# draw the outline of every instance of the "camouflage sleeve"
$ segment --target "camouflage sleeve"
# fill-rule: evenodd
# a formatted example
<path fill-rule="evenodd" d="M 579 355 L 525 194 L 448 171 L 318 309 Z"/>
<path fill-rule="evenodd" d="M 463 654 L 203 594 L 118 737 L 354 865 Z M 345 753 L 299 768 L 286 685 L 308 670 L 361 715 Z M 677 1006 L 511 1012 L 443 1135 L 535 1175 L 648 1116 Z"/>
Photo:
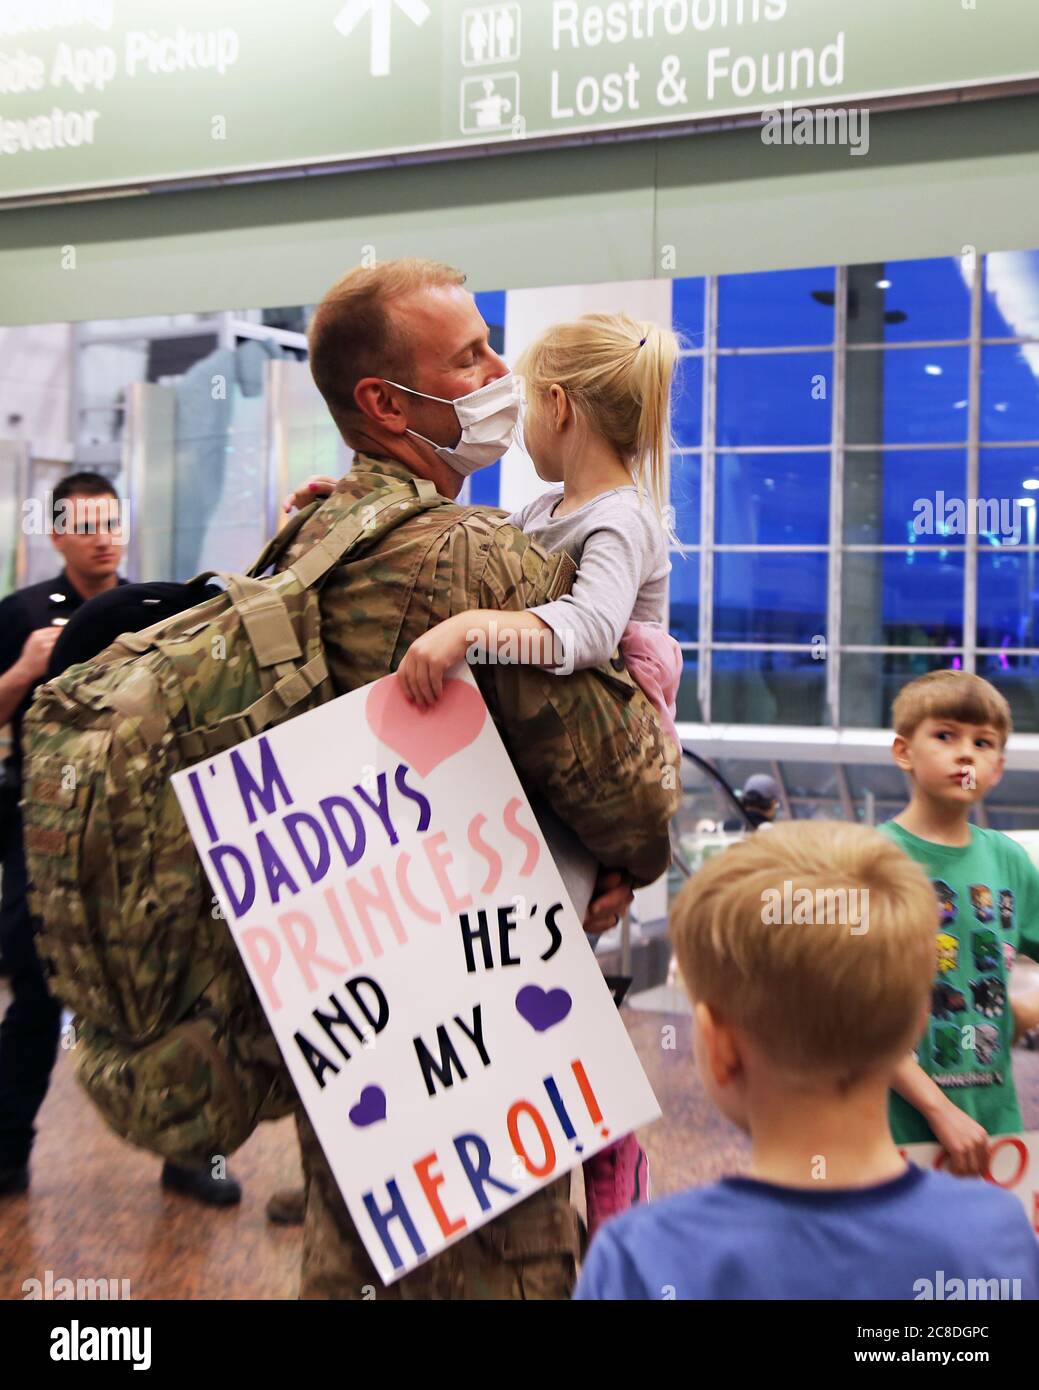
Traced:
<path fill-rule="evenodd" d="M 500 729 L 520 778 L 543 795 L 555 811 L 605 867 L 625 869 L 639 882 L 653 882 L 670 863 L 669 823 L 681 800 L 680 753 L 662 729 L 654 709 L 616 655 L 611 665 L 562 677 L 529 665 L 474 666 L 474 673 L 498 721 Z M 481 575 L 481 607 L 518 612 L 545 600 L 558 569 L 558 557 L 548 556 L 513 526 L 497 527 Z"/>

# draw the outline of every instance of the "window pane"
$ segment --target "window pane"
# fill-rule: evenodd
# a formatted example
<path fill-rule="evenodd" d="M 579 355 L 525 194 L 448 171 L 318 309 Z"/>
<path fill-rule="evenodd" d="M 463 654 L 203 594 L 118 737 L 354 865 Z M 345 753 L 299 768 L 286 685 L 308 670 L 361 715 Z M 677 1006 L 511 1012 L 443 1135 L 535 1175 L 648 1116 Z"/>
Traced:
<path fill-rule="evenodd" d="M 473 294 L 476 306 L 488 327 L 488 337 L 491 348 L 500 354 L 504 352 L 506 309 L 506 291 L 480 291 Z M 485 468 L 478 470 L 470 476 L 468 501 L 474 505 L 499 506 L 501 494 L 501 461 L 499 460 Z"/>
<path fill-rule="evenodd" d="M 977 656 L 977 672 L 1000 690 L 1010 704 L 1015 732 L 1039 732 L 1039 655 L 1025 656 L 981 655 Z M 1036 773 L 1029 772 L 1017 775 L 1028 784 L 1028 803 L 1037 808 L 1035 814 L 1039 815 L 1039 800 L 1036 796 Z"/>
<path fill-rule="evenodd" d="M 986 347 L 982 349 L 981 404 L 981 438 L 985 440 L 1039 440 L 1039 344 L 1035 345 Z"/>
<path fill-rule="evenodd" d="M 697 454 L 672 455 L 671 466 L 670 497 L 675 513 L 675 529 L 679 540 L 685 544 L 698 545 L 700 541 L 701 511 L 701 456 Z"/>
<path fill-rule="evenodd" d="M 962 645 L 964 563 L 962 553 L 913 551 L 906 553 L 868 554 L 845 554 L 843 564 L 843 617 L 842 644 L 850 645 L 945 647 Z"/>
<path fill-rule="evenodd" d="M 842 654 L 840 719 L 842 726 L 854 728 L 891 728 L 891 705 L 902 687 L 911 680 L 929 671 L 954 667 L 962 669 L 962 656 L 922 651 L 918 654 Z"/>
<path fill-rule="evenodd" d="M 506 290 L 474 292 L 474 301 L 489 330 L 489 341 L 492 348 L 499 353 L 504 350 L 504 327 L 506 320 Z"/>
<path fill-rule="evenodd" d="M 825 714 L 825 662 L 813 660 L 808 652 L 763 651 L 749 652 L 715 651 L 712 660 L 712 711 L 715 722 L 792 725 L 817 725 L 823 722 Z"/>
<path fill-rule="evenodd" d="M 831 763 L 823 762 L 803 762 L 791 760 L 783 760 L 782 769 L 789 796 L 797 798 L 814 798 L 839 799 L 840 794 L 835 766 Z"/>
<path fill-rule="evenodd" d="M 80 346 L 77 357 L 79 396 L 79 412 L 75 427 L 78 445 L 85 448 L 117 444 L 122 440 L 125 421 L 125 399 L 127 383 L 148 380 L 149 344 L 147 340 L 127 340 L 119 343 L 94 343 Z M 204 356 L 207 349 L 203 348 L 198 356 Z"/>
<path fill-rule="evenodd" d="M 809 643 L 825 632 L 827 554 L 786 554 L 782 553 L 732 554 L 721 553 L 715 556 L 714 639 L 719 642 Z"/>
<path fill-rule="evenodd" d="M 718 306 L 718 344 L 722 347 L 739 347 L 828 344 L 833 342 L 835 273 L 832 267 L 724 276 L 719 277 Z"/>
<path fill-rule="evenodd" d="M 676 722 L 704 722 L 697 690 L 697 678 L 699 666 L 699 652 L 684 651 L 683 671 L 678 692 L 676 709 L 677 717 Z"/>
<path fill-rule="evenodd" d="M 824 544 L 828 542 L 830 453 L 796 454 L 722 454 L 716 458 L 716 501 L 717 541 L 724 544 Z"/>
<path fill-rule="evenodd" d="M 968 347 L 848 351 L 847 365 L 846 438 L 848 443 L 954 443 L 966 440 L 969 352 Z"/>
<path fill-rule="evenodd" d="M 984 337 L 1039 337 L 1039 250 L 991 253 L 985 257 L 984 292 L 982 331 Z"/>
<path fill-rule="evenodd" d="M 903 772 L 892 763 L 887 764 L 869 765 L 848 765 L 847 770 L 850 788 L 861 817 L 864 816 L 865 793 L 872 792 L 874 799 L 875 824 L 879 824 L 904 808 L 909 796 L 907 780 Z"/>
<path fill-rule="evenodd" d="M 672 283 L 672 321 L 674 330 L 687 340 L 684 345 L 688 348 L 702 348 L 704 344 L 705 296 L 705 281 L 703 277 L 674 279 Z"/>
<path fill-rule="evenodd" d="M 980 452 L 979 490 L 982 497 L 988 499 L 1018 499 L 1039 498 L 1039 488 L 1025 486 L 1028 482 L 1039 483 L 1039 448 L 1008 449 L 1000 448 L 982 448 Z"/>
<path fill-rule="evenodd" d="M 962 273 L 960 258 L 900 261 L 850 267 L 848 274 L 848 342 L 883 342 L 969 338 L 971 289 Z"/>
<path fill-rule="evenodd" d="M 703 360 L 697 357 L 683 357 L 678 363 L 672 387 L 671 412 L 671 425 L 674 443 L 680 447 L 699 447 L 702 441 Z"/>
<path fill-rule="evenodd" d="M 687 553 L 672 552 L 669 557 L 672 565 L 669 584 L 670 596 L 670 623 L 672 635 L 680 642 L 697 642 L 699 638 L 700 564 L 699 551 Z"/>
<path fill-rule="evenodd" d="M 717 760 L 716 765 L 720 773 L 735 793 L 739 794 L 751 776 L 762 774 L 774 777 L 773 768 L 766 758 L 752 759 L 741 759 L 725 758 Z"/>
<path fill-rule="evenodd" d="M 978 558 L 978 645 L 984 647 L 1039 647 L 1039 596 L 1037 592 L 1037 551 L 1033 548 L 1026 551 L 1003 552 L 983 551 Z M 1034 519 L 1031 523 L 1031 536 L 1035 535 Z"/>
<path fill-rule="evenodd" d="M 831 437 L 832 391 L 832 355 L 827 352 L 720 358 L 718 364 L 717 442 L 720 448 L 789 445 L 829 444 Z"/>
<path fill-rule="evenodd" d="M 1036 774 L 1032 771 L 1006 771 L 999 783 L 985 796 L 985 807 L 990 819 L 994 810 L 1025 812 L 1031 817 L 1030 824 L 1039 824 L 1039 800 L 1036 796 Z M 1018 724 L 1017 715 L 1019 710 L 1025 713 L 1031 712 L 1034 718 L 1034 701 L 1023 705 L 1018 696 L 1024 686 L 1026 694 L 1028 688 L 1020 678 L 1023 673 L 1015 673 L 982 671 L 979 663 L 979 673 L 995 684 L 999 680 L 1003 681 L 1002 691 L 1011 704 L 1016 729 Z M 1039 672 L 1039 657 L 1028 678 L 1028 684 L 1034 686 L 1036 676 Z M 1009 690 L 1014 692 L 1014 700 L 1010 698 Z"/>
<path fill-rule="evenodd" d="M 844 483 L 844 539 L 847 544 L 935 544 L 944 541 L 953 546 L 963 546 L 963 534 L 950 534 L 963 529 L 950 515 L 950 499 L 963 500 L 966 486 L 966 454 L 964 450 L 888 451 L 873 453 L 848 452 L 845 456 Z"/>

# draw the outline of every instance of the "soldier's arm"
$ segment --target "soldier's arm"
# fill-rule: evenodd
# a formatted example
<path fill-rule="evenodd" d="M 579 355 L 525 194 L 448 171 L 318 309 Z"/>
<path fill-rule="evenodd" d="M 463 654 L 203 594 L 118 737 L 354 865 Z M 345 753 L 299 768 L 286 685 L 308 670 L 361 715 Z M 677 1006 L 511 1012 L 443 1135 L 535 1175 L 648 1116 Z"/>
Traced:
<path fill-rule="evenodd" d="M 533 666 L 499 665 L 472 668 L 496 715 L 511 757 L 521 777 L 538 790 L 604 866 L 623 869 L 639 882 L 650 883 L 665 871 L 670 861 L 669 823 L 681 799 L 680 752 L 662 730 L 654 708 L 624 668 L 587 670 L 562 677 Z M 480 606 L 506 611 L 524 610 L 557 595 L 550 590 L 560 557 L 547 556 L 512 526 L 497 528 L 480 577 Z"/>

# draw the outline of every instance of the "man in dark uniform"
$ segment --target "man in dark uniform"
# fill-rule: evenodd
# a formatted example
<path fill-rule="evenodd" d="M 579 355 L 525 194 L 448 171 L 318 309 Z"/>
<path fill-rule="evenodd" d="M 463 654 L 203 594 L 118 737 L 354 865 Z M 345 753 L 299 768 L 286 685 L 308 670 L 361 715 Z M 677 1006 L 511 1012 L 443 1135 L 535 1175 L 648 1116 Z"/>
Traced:
<path fill-rule="evenodd" d="M 0 946 L 10 974 L 13 998 L 0 1029 L 0 1194 L 22 1192 L 28 1187 L 28 1160 L 34 1134 L 33 1122 L 46 1093 L 57 1050 L 61 1009 L 49 994 L 34 944 L 34 931 L 26 896 L 26 870 L 18 800 L 21 793 L 21 724 L 38 682 L 55 677 L 70 664 L 93 657 L 122 631 L 138 629 L 185 605 L 180 586 L 149 585 L 150 598 L 142 598 L 139 586 L 127 586 L 117 573 L 124 546 L 120 501 L 110 482 L 99 474 L 81 471 L 62 480 L 52 494 L 53 542 L 66 564 L 59 578 L 26 588 L 0 602 L 0 725 L 11 720 L 12 745 L 3 792 L 3 889 L 0 907 Z M 231 1205 L 240 1201 L 241 1187 L 224 1169 L 218 1178 L 209 1168 L 186 1168 L 167 1162 L 162 1171 L 162 1186 L 212 1205 Z M 126 602 L 111 592 L 122 585 Z"/>
<path fill-rule="evenodd" d="M 19 807 L 22 768 L 21 725 L 37 685 L 45 678 L 52 649 L 69 618 L 88 599 L 117 585 L 123 542 L 119 526 L 119 500 L 110 482 L 99 474 L 81 471 L 60 481 L 52 497 L 52 542 L 66 564 L 58 577 L 28 587 L 0 602 L 0 726 L 10 723 L 11 751 L 4 769 L 0 837 L 3 856 L 2 896 L 0 900 L 0 947 L 10 978 L 12 999 L 0 1028 L 0 1194 L 25 1190 L 28 1184 L 28 1161 L 34 1133 L 33 1122 L 46 1093 L 57 1050 L 61 1015 L 60 1004 L 50 996 L 34 944 L 34 930 L 26 896 L 26 869 Z"/>

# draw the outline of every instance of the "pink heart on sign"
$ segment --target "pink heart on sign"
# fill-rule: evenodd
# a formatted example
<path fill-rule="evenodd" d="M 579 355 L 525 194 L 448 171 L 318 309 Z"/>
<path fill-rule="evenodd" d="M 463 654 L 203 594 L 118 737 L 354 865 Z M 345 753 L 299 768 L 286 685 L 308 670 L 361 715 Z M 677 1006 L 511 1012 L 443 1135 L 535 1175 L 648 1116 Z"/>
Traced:
<path fill-rule="evenodd" d="M 366 701 L 366 717 L 370 727 L 377 737 L 424 776 L 445 760 L 473 743 L 480 733 L 487 713 L 484 701 L 475 688 L 467 682 L 455 679 L 445 680 L 441 698 L 433 707 L 422 710 L 408 700 L 396 674 L 380 679 L 373 687 Z"/>

